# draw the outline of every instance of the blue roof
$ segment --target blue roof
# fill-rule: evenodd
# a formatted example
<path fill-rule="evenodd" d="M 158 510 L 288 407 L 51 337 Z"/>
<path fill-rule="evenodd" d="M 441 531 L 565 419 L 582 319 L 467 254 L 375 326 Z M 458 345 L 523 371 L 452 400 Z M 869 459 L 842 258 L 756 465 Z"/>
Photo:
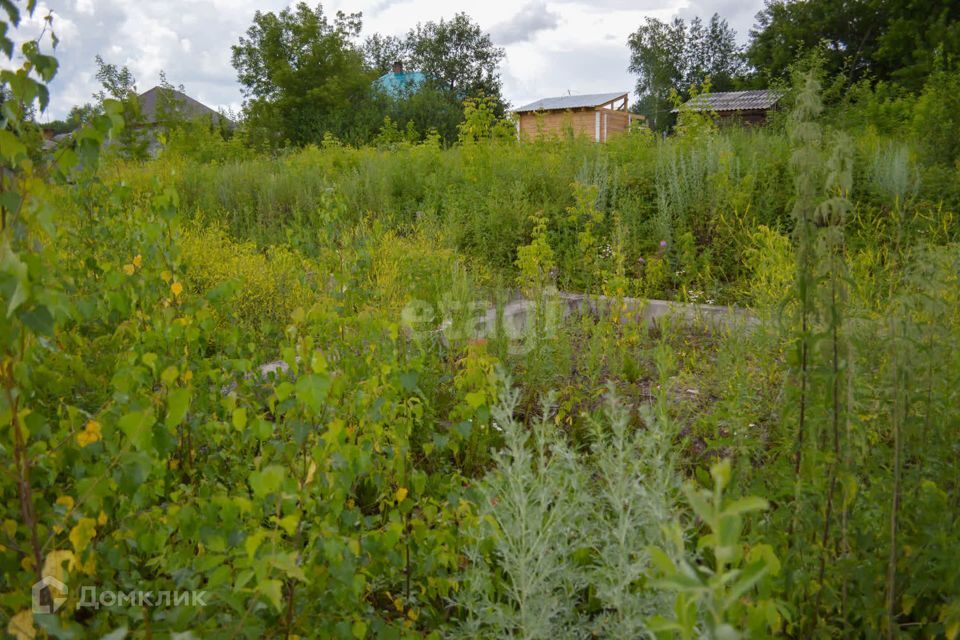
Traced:
<path fill-rule="evenodd" d="M 408 92 L 415 92 L 426 80 L 426 76 L 421 72 L 415 71 L 397 73 L 391 72 L 386 73 L 374 81 L 374 85 L 394 97 L 399 97 Z"/>

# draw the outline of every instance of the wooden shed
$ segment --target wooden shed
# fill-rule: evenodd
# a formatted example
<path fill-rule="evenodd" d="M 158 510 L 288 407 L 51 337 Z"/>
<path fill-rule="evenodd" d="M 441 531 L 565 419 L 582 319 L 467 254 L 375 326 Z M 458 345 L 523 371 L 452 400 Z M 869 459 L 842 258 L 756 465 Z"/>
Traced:
<path fill-rule="evenodd" d="M 746 91 L 709 93 L 697 96 L 685 103 L 681 108 L 686 110 L 711 113 L 715 115 L 717 123 L 722 125 L 738 123 L 749 125 L 760 125 L 765 124 L 769 113 L 776 108 L 782 94 L 772 90 L 750 90 Z M 673 113 L 678 113 L 680 109 L 674 109 Z"/>
<path fill-rule="evenodd" d="M 596 142 L 604 142 L 611 136 L 626 133 L 632 121 L 643 118 L 628 111 L 628 92 L 617 92 L 604 94 L 572 95 L 541 99 L 515 109 L 518 136 L 521 140 L 547 136 L 559 136 L 570 128 L 576 136 L 588 136 Z"/>

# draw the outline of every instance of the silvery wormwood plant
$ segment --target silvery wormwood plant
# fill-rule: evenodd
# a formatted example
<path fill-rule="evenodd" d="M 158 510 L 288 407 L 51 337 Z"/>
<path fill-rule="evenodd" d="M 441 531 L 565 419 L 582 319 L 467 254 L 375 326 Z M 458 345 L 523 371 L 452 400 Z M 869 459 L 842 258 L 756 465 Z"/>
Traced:
<path fill-rule="evenodd" d="M 593 443 L 589 452 L 573 452 L 554 427 L 550 397 L 541 403 L 541 414 L 530 430 L 513 418 L 519 392 L 507 388 L 492 416 L 502 431 L 505 447 L 495 455 L 496 468 L 477 486 L 480 496 L 480 528 L 469 532 L 468 567 L 456 602 L 465 617 L 453 637 L 640 637 L 646 635 L 644 622 L 651 614 L 668 610 L 669 604 L 661 592 L 648 586 L 648 547 L 661 541 L 661 524 L 673 517 L 672 493 L 677 484 L 663 444 L 671 439 L 656 436 L 658 426 L 651 411 L 646 417 L 647 429 L 637 429 L 629 424 L 629 414 L 609 391 L 603 418 L 593 422 Z"/>

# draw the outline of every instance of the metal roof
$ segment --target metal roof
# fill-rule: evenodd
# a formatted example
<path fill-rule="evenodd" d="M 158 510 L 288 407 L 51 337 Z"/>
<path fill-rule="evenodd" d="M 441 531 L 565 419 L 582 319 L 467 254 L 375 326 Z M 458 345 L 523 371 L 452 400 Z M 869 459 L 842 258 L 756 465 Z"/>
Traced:
<path fill-rule="evenodd" d="M 426 81 L 426 75 L 419 71 L 406 71 L 404 72 L 387 72 L 374 81 L 374 85 L 393 97 L 400 97 L 408 93 L 416 92 Z"/>
<path fill-rule="evenodd" d="M 164 91 L 169 91 L 167 108 L 176 110 L 180 117 L 191 119 L 203 116 L 209 116 L 217 123 L 221 117 L 219 113 L 187 95 L 175 89 L 166 89 L 156 86 L 139 95 L 140 110 L 145 122 L 153 124 L 157 122 L 161 98 Z M 230 119 L 224 118 L 228 123 Z"/>
<path fill-rule="evenodd" d="M 626 96 L 630 92 L 615 92 L 610 93 L 579 95 L 572 95 L 541 99 L 513 110 L 516 112 L 546 111 L 596 107 Z"/>
<path fill-rule="evenodd" d="M 747 90 L 749 91 L 725 92 L 713 93 L 696 96 L 683 105 L 684 108 L 694 111 L 709 111 L 720 112 L 754 110 L 765 110 L 773 107 L 782 97 L 781 93 L 771 90 Z"/>

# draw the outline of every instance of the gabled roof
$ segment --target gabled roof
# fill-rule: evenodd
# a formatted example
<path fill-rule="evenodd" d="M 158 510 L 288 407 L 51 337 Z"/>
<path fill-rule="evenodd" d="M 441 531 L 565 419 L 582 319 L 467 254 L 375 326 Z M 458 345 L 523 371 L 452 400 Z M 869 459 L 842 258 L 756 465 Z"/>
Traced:
<path fill-rule="evenodd" d="M 765 110 L 774 107 L 783 95 L 779 92 L 771 90 L 747 90 L 749 91 L 726 92 L 712 93 L 696 96 L 683 105 L 683 108 L 695 111 L 706 111 L 723 112 L 753 110 Z"/>
<path fill-rule="evenodd" d="M 541 99 L 513 110 L 517 113 L 526 112 L 541 111 L 564 110 L 580 108 L 589 108 L 596 107 L 627 96 L 628 92 L 609 93 L 578 95 L 572 95 Z"/>
<path fill-rule="evenodd" d="M 180 116 L 190 120 L 203 116 L 209 116 L 217 123 L 221 117 L 218 112 L 177 90 L 173 89 L 166 89 L 156 86 L 151 89 L 139 95 L 139 106 L 145 122 L 152 124 L 157 123 L 158 103 L 162 104 L 164 90 L 168 91 L 170 98 L 170 107 L 175 105 Z"/>

